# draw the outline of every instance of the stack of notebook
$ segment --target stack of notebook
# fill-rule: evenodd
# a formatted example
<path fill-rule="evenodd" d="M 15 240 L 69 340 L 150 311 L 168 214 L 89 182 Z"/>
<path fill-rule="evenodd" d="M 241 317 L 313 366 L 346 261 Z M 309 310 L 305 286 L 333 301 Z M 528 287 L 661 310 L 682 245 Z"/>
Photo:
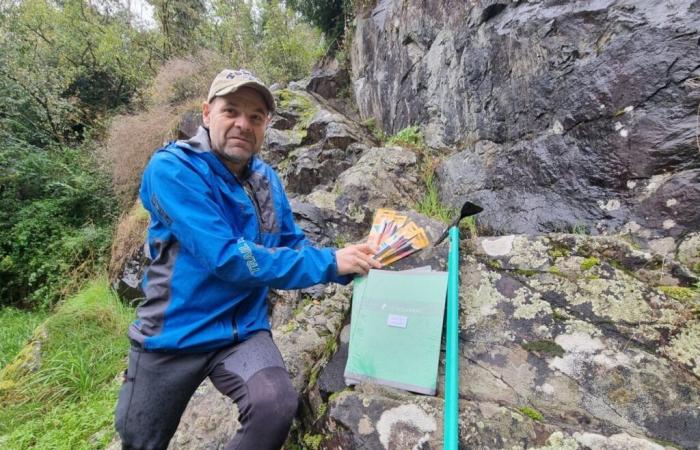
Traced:
<path fill-rule="evenodd" d="M 352 303 L 349 354 L 344 376 L 347 385 L 365 382 L 373 382 L 424 394 L 436 395 L 437 376 L 447 285 L 447 273 L 432 270 L 428 267 L 403 271 L 371 270 L 367 276 L 355 278 Z"/>

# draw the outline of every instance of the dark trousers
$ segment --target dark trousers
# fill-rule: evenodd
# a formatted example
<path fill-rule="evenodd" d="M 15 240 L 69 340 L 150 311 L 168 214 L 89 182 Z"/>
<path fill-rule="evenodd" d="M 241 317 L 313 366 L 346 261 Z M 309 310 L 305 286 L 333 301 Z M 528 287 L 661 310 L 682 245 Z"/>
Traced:
<path fill-rule="evenodd" d="M 228 450 L 254 450 L 279 449 L 285 441 L 298 406 L 298 395 L 294 389 L 281 356 L 268 331 L 260 331 L 241 343 L 217 351 L 205 353 L 155 353 L 132 347 L 124 384 L 121 389 L 115 415 L 115 425 L 120 435 L 123 450 L 156 450 L 165 449 L 176 430 L 189 399 L 204 379 L 208 376 L 217 389 L 238 404 L 240 428 L 226 448 Z"/>

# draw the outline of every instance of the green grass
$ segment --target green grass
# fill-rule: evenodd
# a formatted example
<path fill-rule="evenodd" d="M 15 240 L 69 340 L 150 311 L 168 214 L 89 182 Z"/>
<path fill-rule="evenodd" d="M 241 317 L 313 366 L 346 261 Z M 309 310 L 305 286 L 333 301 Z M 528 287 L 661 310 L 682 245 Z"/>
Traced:
<path fill-rule="evenodd" d="M 377 140 L 382 146 L 387 141 L 387 137 L 383 130 L 379 126 L 375 118 L 370 118 L 363 122 L 363 124 L 368 130 Z"/>
<path fill-rule="evenodd" d="M 386 145 L 395 145 L 413 149 L 422 160 L 420 170 L 421 177 L 424 183 L 425 189 L 423 198 L 418 201 L 414 208 L 419 213 L 447 224 L 451 223 L 459 214 L 458 210 L 442 203 L 439 197 L 438 188 L 434 176 L 439 159 L 429 154 L 424 137 L 418 126 L 411 126 L 403 129 L 394 135 L 386 138 Z M 461 221 L 460 228 L 464 233 L 473 236 L 477 236 L 477 229 L 475 217 L 469 217 Z M 371 129 L 376 129 L 376 122 L 368 121 L 364 124 Z M 381 135 L 382 141 L 385 136 Z"/>
<path fill-rule="evenodd" d="M 101 278 L 91 282 L 80 292 L 60 305 L 44 324 L 47 336 L 41 340 L 41 361 L 38 371 L 23 370 L 21 362 L 28 358 L 23 355 L 7 365 L 0 373 L 0 402 L 4 405 L 0 411 L 0 447 L 18 449 L 83 449 L 102 448 L 111 440 L 113 415 L 119 385 L 118 374 L 125 368 L 128 345 L 126 329 L 133 316 L 133 310 L 122 305 L 109 289 L 107 279 Z"/>
<path fill-rule="evenodd" d="M 397 133 L 387 139 L 387 144 L 413 148 L 425 148 L 425 143 L 424 138 L 418 126 L 411 126 L 401 130 Z"/>
<path fill-rule="evenodd" d="M 451 222 L 456 215 L 456 211 L 453 209 L 443 204 L 439 199 L 437 187 L 432 174 L 431 174 L 424 177 L 424 179 L 426 190 L 424 197 L 417 203 L 416 210 L 423 215 L 439 220 L 447 224 Z"/>
<path fill-rule="evenodd" d="M 10 307 L 0 308 L 0 368 L 4 367 L 16 355 L 32 334 L 34 330 L 46 316 L 46 312 L 42 311 L 36 311 L 22 310 Z"/>

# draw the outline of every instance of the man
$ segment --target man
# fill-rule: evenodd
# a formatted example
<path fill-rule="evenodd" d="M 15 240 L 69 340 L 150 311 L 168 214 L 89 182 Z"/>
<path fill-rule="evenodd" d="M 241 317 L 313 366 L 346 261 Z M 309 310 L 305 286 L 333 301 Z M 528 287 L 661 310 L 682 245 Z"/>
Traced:
<path fill-rule="evenodd" d="M 279 352 L 270 335 L 266 300 L 269 288 L 296 289 L 327 282 L 349 283 L 352 274 L 363 274 L 381 265 L 371 257 L 373 249 L 364 244 L 337 249 L 312 247 L 293 220 L 291 209 L 277 174 L 257 157 L 275 105 L 271 92 L 249 72 L 224 70 L 215 77 L 203 108 L 203 125 L 191 140 L 174 142 L 155 153 L 145 170 L 139 197 L 152 218 L 147 239 L 152 260 L 144 279 L 145 300 L 138 309 L 138 319 L 130 326 L 129 336 L 132 343 L 127 370 L 117 406 L 115 423 L 125 449 L 165 449 L 193 392 L 207 376 L 217 389 L 237 402 L 241 427 L 226 449 L 279 449 L 285 440 L 297 408 L 297 397 Z"/>

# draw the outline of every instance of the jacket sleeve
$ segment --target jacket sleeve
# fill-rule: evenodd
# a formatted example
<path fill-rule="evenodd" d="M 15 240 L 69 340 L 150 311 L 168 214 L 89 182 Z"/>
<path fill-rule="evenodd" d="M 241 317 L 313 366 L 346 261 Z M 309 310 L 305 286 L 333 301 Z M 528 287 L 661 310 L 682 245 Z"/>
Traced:
<path fill-rule="evenodd" d="M 145 208 L 167 227 L 183 247 L 195 257 L 207 269 L 220 278 L 244 286 L 267 286 L 280 289 L 298 289 L 338 279 L 334 249 L 305 246 L 298 249 L 286 247 L 266 248 L 235 234 L 234 230 L 226 221 L 220 206 L 215 200 L 214 193 L 199 173 L 189 163 L 168 152 L 162 151 L 155 154 L 145 170 L 140 194 Z"/>

